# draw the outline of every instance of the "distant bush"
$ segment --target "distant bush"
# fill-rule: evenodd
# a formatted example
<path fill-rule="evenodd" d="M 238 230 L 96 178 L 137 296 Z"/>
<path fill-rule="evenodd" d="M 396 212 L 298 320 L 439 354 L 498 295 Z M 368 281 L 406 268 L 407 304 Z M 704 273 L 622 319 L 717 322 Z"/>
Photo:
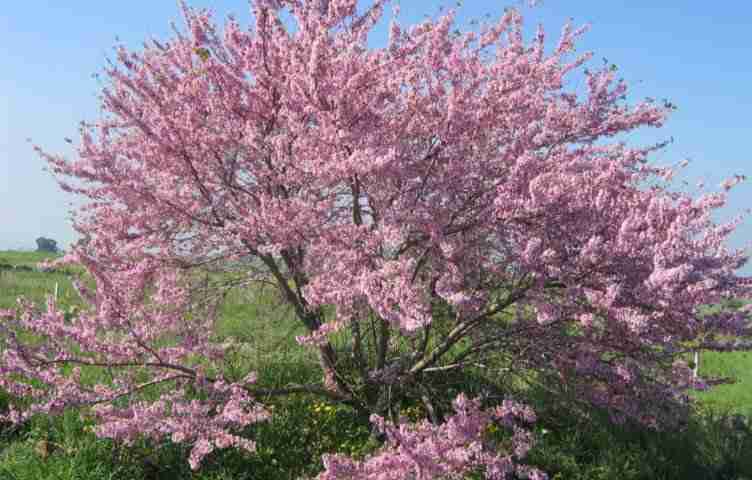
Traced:
<path fill-rule="evenodd" d="M 52 239 L 43 237 L 36 238 L 37 248 L 37 252 L 48 252 L 57 253 L 59 250 L 56 241 Z"/>

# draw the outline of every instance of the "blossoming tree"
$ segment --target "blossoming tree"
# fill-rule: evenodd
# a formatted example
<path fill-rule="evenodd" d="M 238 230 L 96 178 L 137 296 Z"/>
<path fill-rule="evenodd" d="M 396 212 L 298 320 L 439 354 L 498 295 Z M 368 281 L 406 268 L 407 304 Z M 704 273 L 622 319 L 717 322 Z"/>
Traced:
<path fill-rule="evenodd" d="M 388 438 L 404 438 L 364 464 L 330 456 L 324 478 L 347 478 L 337 471 L 367 473 L 408 444 L 418 447 L 432 435 L 447 442 L 443 451 L 472 443 L 480 450 L 452 457 L 458 464 L 414 471 L 459 472 L 470 465 L 486 465 L 489 471 L 509 472 L 509 463 L 476 445 L 478 425 L 503 417 L 481 411 L 472 400 L 458 399 L 456 423 L 442 425 L 431 404 L 431 381 L 436 375 L 494 363 L 522 379 L 569 392 L 579 403 L 607 408 L 615 417 L 656 425 L 674 420 L 689 388 L 700 382 L 680 360 L 685 348 L 732 349 L 732 340 L 748 333 L 746 312 L 702 313 L 700 306 L 750 294 L 750 283 L 734 273 L 747 260 L 743 253 L 724 246 L 737 221 L 718 225 L 711 216 L 725 201 L 725 191 L 696 197 L 670 190 L 669 169 L 650 166 L 649 155 L 660 146 L 634 147 L 611 137 L 662 124 L 672 106 L 650 102 L 626 104 L 626 87 L 611 70 L 585 71 L 586 93 L 567 90 L 564 80 L 591 57 L 573 56 L 575 39 L 584 31 L 565 27 L 556 46 L 546 51 L 543 30 L 525 42 L 520 14 L 513 9 L 477 33 L 453 33 L 453 12 L 407 29 L 392 20 L 385 48 L 369 48 L 366 37 L 381 17 L 385 2 L 376 0 L 364 11 L 357 11 L 355 0 L 254 0 L 255 26 L 245 31 L 232 17 L 219 32 L 207 12 L 183 7 L 188 29 L 164 44 L 153 40 L 138 53 L 120 49 L 102 94 L 103 117 L 82 127 L 78 158 L 70 160 L 40 151 L 67 189 L 90 199 L 76 217 L 76 228 L 90 239 L 63 259 L 84 265 L 97 284 L 94 291 L 78 285 L 91 307 L 71 319 L 51 299 L 44 313 L 23 302 L 5 314 L 0 386 L 32 404 L 7 416 L 18 422 L 37 412 L 56 413 L 69 406 L 90 407 L 98 421 L 97 434 L 126 441 L 141 436 L 191 443 L 194 467 L 212 449 L 235 446 L 253 449 L 253 441 L 238 434 L 240 428 L 268 417 L 260 397 L 303 392 L 382 416 L 402 397 L 422 398 L 434 422 L 409 428 L 373 418 Z M 297 338 L 301 347 L 315 350 L 322 379 L 319 384 L 265 387 L 250 375 L 236 379 L 221 369 L 226 347 L 215 334 L 219 295 L 198 294 L 195 271 L 246 259 L 245 283 L 273 284 L 307 333 Z M 94 381 L 80 373 L 85 368 L 101 368 L 109 374 Z M 442 428 L 465 433 L 456 446 Z M 288 10 L 294 29 L 280 19 L 282 9 Z"/>

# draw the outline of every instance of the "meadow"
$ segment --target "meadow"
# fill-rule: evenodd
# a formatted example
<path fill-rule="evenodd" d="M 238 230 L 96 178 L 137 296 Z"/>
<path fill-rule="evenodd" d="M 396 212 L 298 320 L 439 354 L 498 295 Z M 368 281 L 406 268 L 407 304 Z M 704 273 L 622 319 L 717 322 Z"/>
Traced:
<path fill-rule="evenodd" d="M 246 433 L 257 441 L 259 450 L 253 455 L 231 450 L 215 452 L 198 472 L 191 472 L 185 460 L 187 448 L 167 442 L 160 444 L 143 441 L 127 447 L 94 437 L 90 423 L 73 410 L 55 418 L 39 417 L 23 426 L 0 425 L 0 479 L 18 480 L 181 479 L 290 479 L 314 476 L 321 468 L 320 455 L 331 451 L 363 456 L 377 447 L 368 430 L 368 422 L 346 407 L 314 402 L 303 394 L 267 400 L 274 413 L 271 420 L 255 425 Z M 679 431 L 659 432 L 628 425 L 614 426 L 599 412 L 577 417 L 542 391 L 528 393 L 540 418 L 535 431 L 537 442 L 527 461 L 557 479 L 752 479 L 752 431 L 749 420 L 752 410 L 752 353 L 704 353 L 701 358 L 700 375 L 731 378 L 734 382 L 718 386 L 708 392 L 698 393 L 696 410 L 686 427 Z M 312 381 L 319 373 L 311 370 L 309 355 L 294 344 L 298 327 L 289 312 L 278 306 L 269 292 L 238 289 L 231 291 L 225 301 L 216 334 L 240 345 L 235 363 L 227 367 L 246 370 L 266 360 L 259 372 L 261 382 L 269 385 Z M 40 304 L 57 289 L 58 301 L 66 308 L 82 307 L 68 276 L 74 271 L 41 272 L 33 267 L 48 255 L 31 252 L 0 252 L 0 309 L 11 308 L 20 295 Z M 447 378 L 446 385 L 471 392 L 478 389 L 471 371 L 461 378 Z M 413 419 L 426 415 L 419 406 L 407 406 L 402 413 Z M 0 392 L 0 410 L 7 401 Z"/>

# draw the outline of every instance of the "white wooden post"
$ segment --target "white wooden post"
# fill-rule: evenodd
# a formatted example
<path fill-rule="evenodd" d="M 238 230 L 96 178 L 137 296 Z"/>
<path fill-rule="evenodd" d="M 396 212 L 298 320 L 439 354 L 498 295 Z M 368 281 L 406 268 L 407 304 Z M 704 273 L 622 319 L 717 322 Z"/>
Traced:
<path fill-rule="evenodd" d="M 694 353 L 694 357 L 693 376 L 693 380 L 696 380 L 698 376 L 699 370 L 699 365 L 700 361 L 699 350 L 695 350 Z"/>

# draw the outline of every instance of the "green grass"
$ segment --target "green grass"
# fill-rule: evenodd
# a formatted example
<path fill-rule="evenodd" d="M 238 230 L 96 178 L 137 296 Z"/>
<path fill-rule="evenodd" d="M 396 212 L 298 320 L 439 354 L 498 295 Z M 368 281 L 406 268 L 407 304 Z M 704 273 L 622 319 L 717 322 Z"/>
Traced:
<path fill-rule="evenodd" d="M 717 385 L 708 391 L 698 393 L 697 397 L 702 404 L 717 411 L 743 414 L 752 417 L 752 352 L 729 352 L 725 353 L 713 352 L 702 352 L 700 360 L 700 376 L 709 378 L 730 377 L 735 383 Z"/>
<path fill-rule="evenodd" d="M 21 266 L 34 267 L 41 261 L 57 258 L 61 255 L 47 252 L 25 251 L 0 251 L 0 264 L 8 264 L 16 266 Z"/>
<path fill-rule="evenodd" d="M 48 296 L 54 295 L 56 283 L 58 287 L 58 301 L 61 305 L 66 306 L 80 303 L 78 296 L 72 286 L 69 278 L 61 273 L 46 273 L 34 271 L 20 271 L 0 270 L 0 308 L 14 308 L 18 297 L 23 297 L 38 304 L 44 304 Z"/>
<path fill-rule="evenodd" d="M 708 411 L 694 416 L 682 430 L 659 432 L 635 427 L 613 425 L 604 416 L 595 412 L 587 419 L 578 419 L 563 411 L 553 410 L 544 402 L 537 405 L 540 417 L 537 437 L 539 442 L 529 456 L 529 461 L 548 473 L 553 480 L 574 479 L 580 480 L 611 479 L 627 480 L 632 479 L 735 479 L 752 478 L 752 457 L 748 454 L 752 446 L 752 432 L 749 428 L 738 432 L 729 428 L 731 416 Z"/>
<path fill-rule="evenodd" d="M 314 475 L 321 469 L 320 456 L 331 451 L 362 456 L 376 447 L 368 433 L 368 422 L 346 407 L 332 406 L 301 394 L 286 398 L 262 399 L 274 412 L 270 421 L 251 426 L 245 434 L 257 441 L 258 451 L 250 455 L 234 450 L 218 451 L 208 457 L 199 472 L 191 472 L 186 461 L 187 449 L 179 445 L 142 441 L 128 448 L 96 437 L 75 411 L 56 418 L 37 418 L 19 429 L 0 424 L 0 480 L 159 480 L 290 479 Z M 531 400 L 540 418 L 535 431 L 538 442 L 528 460 L 557 479 L 752 479 L 752 430 L 731 428 L 734 413 L 752 414 L 752 353 L 702 353 L 700 374 L 715 377 L 735 377 L 737 381 L 697 395 L 701 408 L 682 431 L 658 432 L 612 424 L 597 411 L 587 418 L 576 417 L 555 404 L 545 393 L 533 394 Z M 311 350 L 299 348 L 293 337 L 304 332 L 289 310 L 283 307 L 272 289 L 250 291 L 236 288 L 227 295 L 217 327 L 217 337 L 236 341 L 229 351 L 228 372 L 239 378 L 252 368 L 258 371 L 260 384 L 270 386 L 320 381 L 321 374 Z M 65 273 L 2 269 L 0 273 L 0 308 L 12 308 L 18 295 L 40 303 L 58 287 L 58 298 L 63 307 L 80 303 Z M 475 394 L 485 387 L 481 378 L 468 371 L 462 376 L 448 378 L 436 390 L 436 403 L 447 404 L 459 389 Z M 0 252 L 0 264 L 31 266 L 50 256 L 33 252 Z M 421 416 L 420 409 L 411 408 L 410 417 Z M 5 404 L 0 391 L 0 411 Z"/>
<path fill-rule="evenodd" d="M 39 262 L 57 257 L 57 255 L 41 252 L 22 252 L 0 251 L 0 266 L 10 265 L 14 267 L 23 267 L 19 269 L 0 268 L 0 308 L 4 309 L 16 307 L 18 297 L 23 297 L 37 304 L 42 305 L 46 302 L 47 296 L 54 295 L 56 284 L 58 292 L 58 302 L 64 307 L 81 304 L 80 299 L 72 286 L 68 273 L 74 271 L 69 268 L 63 271 L 45 272 L 33 270 Z"/>

